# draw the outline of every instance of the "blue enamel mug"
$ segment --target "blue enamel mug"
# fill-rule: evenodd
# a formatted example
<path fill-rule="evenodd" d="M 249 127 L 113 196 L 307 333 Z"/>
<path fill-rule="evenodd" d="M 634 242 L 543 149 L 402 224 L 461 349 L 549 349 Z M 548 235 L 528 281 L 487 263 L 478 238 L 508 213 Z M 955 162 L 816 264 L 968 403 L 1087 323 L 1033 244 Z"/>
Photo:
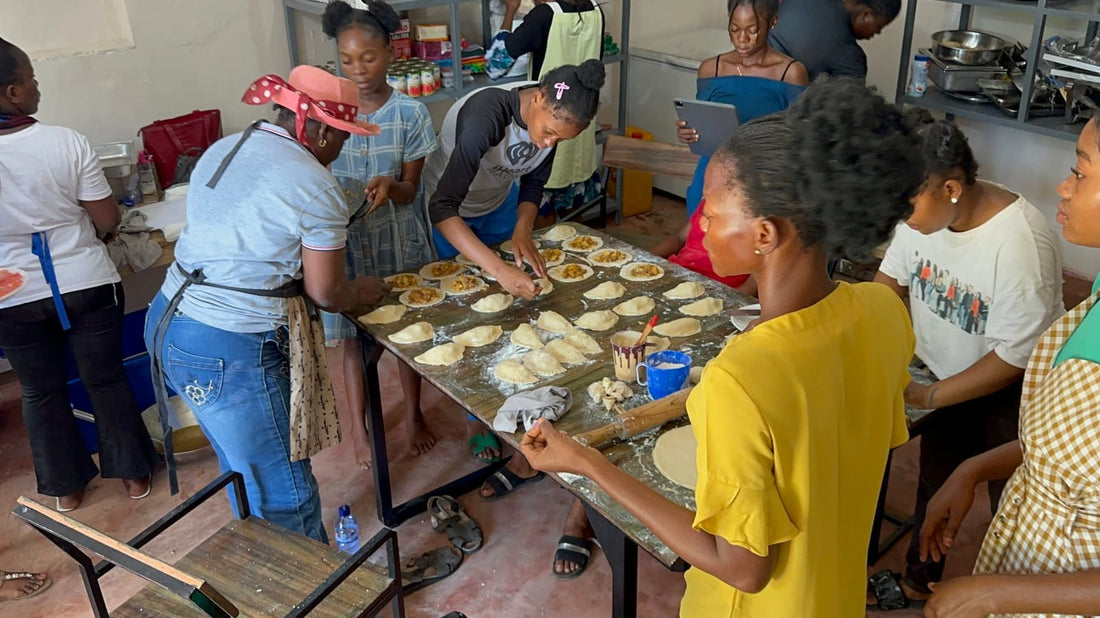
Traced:
<path fill-rule="evenodd" d="M 642 386 L 646 386 L 652 399 L 656 400 L 672 394 L 684 388 L 688 381 L 691 365 L 691 357 L 687 354 L 679 351 L 665 350 L 648 356 L 643 364 L 639 364 L 636 368 L 637 383 Z"/>

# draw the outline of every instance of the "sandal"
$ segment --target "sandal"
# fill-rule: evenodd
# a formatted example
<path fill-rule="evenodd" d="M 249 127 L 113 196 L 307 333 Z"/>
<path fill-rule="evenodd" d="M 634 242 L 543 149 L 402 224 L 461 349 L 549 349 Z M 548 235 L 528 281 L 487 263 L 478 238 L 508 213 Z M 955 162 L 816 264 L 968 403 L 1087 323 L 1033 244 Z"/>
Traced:
<path fill-rule="evenodd" d="M 591 540 L 566 535 L 562 535 L 559 540 L 551 568 L 555 577 L 565 580 L 576 578 L 584 572 L 591 554 L 592 544 Z M 581 567 L 570 572 L 558 572 L 555 568 L 555 563 L 559 561 L 573 563 Z"/>
<path fill-rule="evenodd" d="M 33 597 L 40 594 L 49 589 L 53 582 L 51 578 L 47 575 L 28 572 L 10 572 L 0 571 L 0 587 L 11 582 L 16 582 L 19 580 L 30 580 L 39 583 L 39 587 L 28 593 L 13 597 L 0 597 L 0 602 L 21 600 Z M 38 575 L 44 575 L 44 579 L 39 579 Z"/>
<path fill-rule="evenodd" d="M 405 561 L 401 568 L 401 581 L 405 594 L 410 594 L 450 575 L 455 572 L 463 559 L 462 553 L 452 546 L 437 548 Z"/>
<path fill-rule="evenodd" d="M 542 471 L 533 476 L 528 478 L 522 478 L 507 468 L 502 468 L 487 478 L 486 482 L 494 492 L 492 496 L 485 496 L 480 494 L 483 500 L 490 502 L 496 501 L 506 496 L 524 485 L 537 482 L 546 476 Z"/>
<path fill-rule="evenodd" d="M 438 532 L 445 532 L 452 544 L 465 554 L 472 554 L 481 548 L 483 541 L 483 535 L 479 525 L 467 515 L 457 500 L 449 496 L 432 496 L 427 503 L 427 510 L 431 517 L 431 524 L 433 529 Z"/>
<path fill-rule="evenodd" d="M 501 461 L 501 457 L 499 455 L 493 458 L 482 455 L 489 449 L 495 449 L 500 452 L 502 447 L 499 441 L 495 435 L 488 431 L 483 431 L 468 439 L 468 444 L 473 455 L 480 461 L 485 464 L 495 463 Z"/>
<path fill-rule="evenodd" d="M 868 604 L 867 609 L 877 609 L 881 611 L 890 611 L 910 608 L 915 609 L 922 608 L 926 602 L 922 600 L 914 600 L 907 597 L 900 585 L 901 576 L 889 570 L 882 570 L 871 576 L 868 581 L 872 593 L 876 600 L 876 605 Z"/>

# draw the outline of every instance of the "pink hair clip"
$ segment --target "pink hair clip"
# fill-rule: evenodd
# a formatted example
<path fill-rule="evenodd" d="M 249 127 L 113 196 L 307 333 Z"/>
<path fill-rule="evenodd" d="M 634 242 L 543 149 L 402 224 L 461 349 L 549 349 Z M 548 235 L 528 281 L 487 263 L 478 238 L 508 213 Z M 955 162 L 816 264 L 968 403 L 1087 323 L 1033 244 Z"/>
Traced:
<path fill-rule="evenodd" d="M 560 101 L 564 92 L 571 88 L 564 82 L 558 82 L 553 86 L 557 90 L 556 99 Z"/>

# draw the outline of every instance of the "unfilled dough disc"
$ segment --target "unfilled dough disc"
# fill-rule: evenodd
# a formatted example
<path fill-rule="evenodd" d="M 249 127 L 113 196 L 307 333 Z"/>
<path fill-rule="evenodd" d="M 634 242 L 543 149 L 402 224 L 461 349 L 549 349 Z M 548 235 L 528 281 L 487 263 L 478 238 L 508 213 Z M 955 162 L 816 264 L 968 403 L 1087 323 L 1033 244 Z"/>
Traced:
<path fill-rule="evenodd" d="M 608 300 L 620 298 L 625 293 L 626 289 L 622 284 L 614 281 L 607 281 L 600 284 L 587 291 L 583 295 L 584 297 L 595 300 Z"/>
<path fill-rule="evenodd" d="M 514 297 L 506 293 L 497 293 L 485 297 L 473 303 L 472 309 L 482 313 L 494 313 L 502 311 L 510 307 L 514 301 Z"/>
<path fill-rule="evenodd" d="M 694 490 L 698 482 L 698 469 L 696 460 L 697 444 L 691 425 L 687 425 L 667 431 L 656 440 L 653 451 L 653 460 L 659 471 L 667 478 L 678 485 Z"/>
<path fill-rule="evenodd" d="M 618 322 L 618 315 L 611 311 L 601 310 L 586 313 L 580 316 L 576 321 L 576 325 L 587 330 L 598 331 L 604 331 L 613 327 Z"/>
<path fill-rule="evenodd" d="M 657 264 L 645 262 L 635 262 L 623 266 L 620 270 L 620 277 L 629 281 L 636 281 L 640 282 L 656 280 L 664 276 L 665 272 L 663 268 Z"/>
<path fill-rule="evenodd" d="M 557 242 L 564 241 L 577 235 L 577 231 L 571 226 L 563 224 L 559 224 L 551 228 L 541 236 L 546 241 Z"/>
<path fill-rule="evenodd" d="M 554 287 L 553 283 L 547 278 L 539 278 L 534 280 L 539 286 L 539 292 L 536 296 L 544 296 L 549 294 L 553 291 Z"/>
<path fill-rule="evenodd" d="M 685 300 L 695 298 L 705 293 L 705 288 L 701 283 L 695 282 L 683 282 L 662 294 L 667 298 L 677 300 Z"/>
<path fill-rule="evenodd" d="M 440 282 L 440 288 L 450 295 L 460 296 L 478 292 L 488 287 L 484 280 L 472 275 L 465 274 L 445 279 Z"/>
<path fill-rule="evenodd" d="M 499 379 L 508 383 L 524 385 L 527 384 L 532 384 L 538 381 L 537 377 L 519 361 L 512 359 L 506 359 L 494 367 L 494 375 Z"/>
<path fill-rule="evenodd" d="M 712 297 L 706 297 L 695 302 L 685 305 L 680 308 L 680 312 L 686 315 L 693 316 L 708 316 L 715 315 L 723 309 L 724 303 L 720 299 Z"/>
<path fill-rule="evenodd" d="M 456 275 L 466 270 L 466 267 L 461 264 L 451 261 L 437 261 L 426 265 L 421 268 L 419 272 L 420 276 L 426 279 L 435 280 L 439 280 Z"/>
<path fill-rule="evenodd" d="M 540 329 L 556 333 L 564 334 L 573 329 L 573 325 L 565 318 L 560 314 L 554 311 L 547 311 L 541 313 L 536 325 Z"/>
<path fill-rule="evenodd" d="M 430 287 L 419 287 L 404 292 L 398 297 L 402 304 L 412 308 L 421 308 L 433 306 L 442 302 L 446 297 L 442 291 L 436 288 Z"/>
<path fill-rule="evenodd" d="M 526 368 L 536 375 L 544 377 L 551 377 L 565 372 L 564 366 L 559 362 L 557 358 L 545 350 L 532 350 L 523 356 L 522 362 Z"/>
<path fill-rule="evenodd" d="M 513 248 L 513 244 L 511 240 L 508 240 L 503 242 L 500 246 L 500 251 L 510 254 L 514 254 Z M 532 240 L 533 243 L 536 249 L 541 248 L 541 243 L 537 240 Z"/>
<path fill-rule="evenodd" d="M 357 318 L 362 322 L 366 324 L 388 324 L 399 320 L 405 315 L 407 308 L 403 305 L 385 305 Z"/>
<path fill-rule="evenodd" d="M 684 337 L 696 334 L 701 331 L 701 324 L 696 318 L 687 317 L 660 324 L 658 324 L 653 330 L 660 335 L 671 337 Z"/>
<path fill-rule="evenodd" d="M 592 264 L 596 266 L 607 267 L 619 267 L 631 261 L 632 255 L 624 251 L 613 249 L 601 249 L 590 253 L 587 259 Z"/>
<path fill-rule="evenodd" d="M 592 337 L 583 331 L 576 329 L 565 335 L 564 339 L 567 343 L 586 355 L 599 354 L 602 350 L 597 341 Z"/>
<path fill-rule="evenodd" d="M 423 285 L 423 278 L 415 273 L 400 273 L 385 278 L 385 281 L 391 285 L 391 291 L 397 292 L 415 288 Z"/>
<path fill-rule="evenodd" d="M 413 324 L 393 333 L 388 337 L 392 342 L 400 344 L 411 344 L 431 340 L 434 336 L 434 330 L 429 322 L 424 321 Z"/>
<path fill-rule="evenodd" d="M 556 281 L 568 283 L 573 283 L 585 280 L 593 276 L 594 272 L 590 266 L 576 263 L 569 263 L 556 266 L 548 269 L 547 273 L 550 278 Z"/>
<path fill-rule="evenodd" d="M 563 242 L 562 247 L 563 249 L 575 252 L 586 253 L 599 249 L 603 246 L 603 240 L 597 237 L 588 235 L 578 235 Z"/>
<path fill-rule="evenodd" d="M 565 339 L 556 339 L 546 344 L 546 352 L 551 355 L 559 361 L 566 364 L 577 365 L 587 362 L 587 360 L 580 350 L 571 345 Z"/>
<path fill-rule="evenodd" d="M 649 313 L 654 309 L 655 305 L 653 300 L 645 296 L 639 296 L 621 303 L 614 307 L 613 311 L 618 314 L 624 316 L 641 316 Z"/>
<path fill-rule="evenodd" d="M 532 349 L 540 349 L 545 346 L 537 332 L 530 324 L 522 323 L 510 336 L 510 341 L 516 345 Z"/>
<path fill-rule="evenodd" d="M 502 328 L 498 325 L 486 325 L 472 328 L 460 334 L 453 337 L 453 341 L 467 347 L 481 347 L 493 343 L 500 337 L 503 332 Z"/>
<path fill-rule="evenodd" d="M 452 364 L 462 359 L 465 347 L 460 344 L 451 342 L 435 346 L 418 356 L 414 358 L 415 362 L 426 365 L 447 366 Z"/>

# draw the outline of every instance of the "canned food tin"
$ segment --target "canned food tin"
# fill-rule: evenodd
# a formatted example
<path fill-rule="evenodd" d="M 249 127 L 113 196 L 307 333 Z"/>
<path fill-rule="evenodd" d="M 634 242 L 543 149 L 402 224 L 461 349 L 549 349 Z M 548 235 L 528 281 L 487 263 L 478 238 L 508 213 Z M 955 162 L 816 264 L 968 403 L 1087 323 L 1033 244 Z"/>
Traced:
<path fill-rule="evenodd" d="M 401 73 L 391 73 L 387 75 L 387 83 L 395 90 L 402 93 L 407 94 L 407 83 L 405 74 Z"/>
<path fill-rule="evenodd" d="M 422 95 L 426 96 L 434 94 L 435 88 L 434 75 L 430 67 L 423 64 L 420 67 L 421 87 Z"/>
<path fill-rule="evenodd" d="M 406 71 L 407 94 L 411 97 L 418 97 L 422 96 L 422 88 L 420 72 L 416 69 L 411 68 Z"/>
<path fill-rule="evenodd" d="M 435 87 L 438 90 L 443 88 L 443 84 L 442 80 L 441 69 L 439 65 L 435 63 L 430 63 L 433 75 L 433 79 Z"/>

